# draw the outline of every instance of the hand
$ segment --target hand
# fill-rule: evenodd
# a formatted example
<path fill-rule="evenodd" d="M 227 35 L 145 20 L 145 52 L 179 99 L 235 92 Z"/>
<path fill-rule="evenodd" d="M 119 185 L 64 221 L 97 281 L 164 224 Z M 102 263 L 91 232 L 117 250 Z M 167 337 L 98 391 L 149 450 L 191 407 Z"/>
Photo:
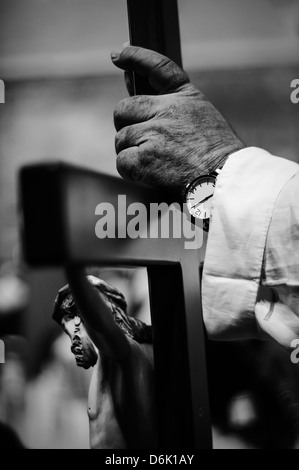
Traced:
<path fill-rule="evenodd" d="M 115 109 L 114 120 L 117 133 L 116 137 L 117 169 L 124 178 L 141 181 L 153 185 L 178 191 L 182 195 L 187 184 L 197 176 L 208 173 L 223 165 L 228 155 L 244 147 L 225 119 L 203 94 L 190 83 L 187 74 L 171 60 L 153 51 L 131 46 L 124 49 L 120 54 L 111 53 L 112 62 L 118 67 L 128 72 L 135 71 L 140 74 L 148 76 L 151 85 L 157 92 L 157 96 L 135 96 L 121 101 Z"/>

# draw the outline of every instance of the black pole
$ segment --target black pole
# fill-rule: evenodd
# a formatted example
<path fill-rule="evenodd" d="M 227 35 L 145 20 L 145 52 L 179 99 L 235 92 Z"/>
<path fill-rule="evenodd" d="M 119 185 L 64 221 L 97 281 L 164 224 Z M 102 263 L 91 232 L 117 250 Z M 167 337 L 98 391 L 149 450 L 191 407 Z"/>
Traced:
<path fill-rule="evenodd" d="M 145 48 L 153 50 L 167 56 L 179 65 L 182 66 L 181 46 L 180 37 L 179 21 L 177 0 L 127 0 L 130 40 L 131 45 L 139 46 Z M 151 88 L 146 78 L 135 74 L 134 79 L 135 94 L 156 94 Z"/>

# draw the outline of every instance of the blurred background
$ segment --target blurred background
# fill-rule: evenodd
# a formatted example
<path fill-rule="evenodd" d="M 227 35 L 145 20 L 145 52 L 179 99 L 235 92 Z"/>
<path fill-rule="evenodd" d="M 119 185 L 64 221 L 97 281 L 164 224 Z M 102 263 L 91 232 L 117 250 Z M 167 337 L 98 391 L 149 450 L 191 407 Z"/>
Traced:
<path fill-rule="evenodd" d="M 10 425 L 24 446 L 34 448 L 88 448 L 88 427 L 86 403 L 90 374 L 76 369 L 69 345 L 50 318 L 57 290 L 66 282 L 61 270 L 30 270 L 21 262 L 17 192 L 18 171 L 23 164 L 44 160 L 62 160 L 116 175 L 114 143 L 113 109 L 120 100 L 127 96 L 121 72 L 110 63 L 110 51 L 119 49 L 128 39 L 126 4 L 123 0 L 0 0 L 0 77 L 6 83 L 6 103 L 0 106 L 0 338 L 5 339 L 5 364 L 0 363 L 0 422 Z M 181 35 L 184 67 L 193 81 L 224 114 L 247 145 L 260 146 L 276 154 L 299 162 L 299 106 L 290 101 L 291 81 L 299 76 L 299 0 L 179 0 Z M 241 448 L 246 447 L 294 447 L 298 446 L 299 388 L 297 367 L 291 364 L 288 355 L 272 344 L 246 342 L 241 344 L 209 344 L 209 370 L 215 447 Z M 105 270 L 98 274 L 123 289 L 129 299 L 131 312 L 150 322 L 146 275 L 144 271 Z"/>

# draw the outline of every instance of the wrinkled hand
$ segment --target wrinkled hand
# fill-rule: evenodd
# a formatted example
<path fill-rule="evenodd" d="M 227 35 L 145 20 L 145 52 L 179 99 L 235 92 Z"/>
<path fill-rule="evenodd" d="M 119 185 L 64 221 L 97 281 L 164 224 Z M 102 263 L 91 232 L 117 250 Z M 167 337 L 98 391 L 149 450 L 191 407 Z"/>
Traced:
<path fill-rule="evenodd" d="M 135 71 L 139 74 L 147 76 L 151 85 L 157 92 L 157 96 L 135 96 L 122 100 L 115 109 L 114 120 L 117 133 L 116 138 L 117 168 L 121 176 L 128 179 L 136 180 L 177 191 L 182 194 L 186 185 L 193 179 L 214 170 L 225 162 L 228 155 L 244 147 L 225 119 L 203 94 L 190 83 L 187 74 L 171 60 L 153 51 L 131 46 L 124 49 L 120 54 L 111 53 L 112 62 L 118 67 L 129 72 Z"/>

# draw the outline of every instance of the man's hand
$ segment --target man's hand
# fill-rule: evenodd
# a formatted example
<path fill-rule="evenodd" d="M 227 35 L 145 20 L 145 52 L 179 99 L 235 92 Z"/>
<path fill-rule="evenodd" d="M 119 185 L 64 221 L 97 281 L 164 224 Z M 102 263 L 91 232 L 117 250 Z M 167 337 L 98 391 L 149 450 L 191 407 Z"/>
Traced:
<path fill-rule="evenodd" d="M 115 110 L 114 119 L 117 132 L 116 139 L 117 169 L 124 178 L 141 181 L 149 184 L 174 190 L 182 195 L 187 184 L 196 177 L 210 172 L 223 165 L 228 155 L 244 147 L 225 119 L 200 91 L 191 84 L 186 73 L 171 60 L 153 51 L 131 46 L 124 49 L 120 54 L 112 53 L 111 57 L 114 64 L 123 70 L 147 76 L 151 85 L 157 92 L 157 96 L 135 96 L 121 101 Z"/>

